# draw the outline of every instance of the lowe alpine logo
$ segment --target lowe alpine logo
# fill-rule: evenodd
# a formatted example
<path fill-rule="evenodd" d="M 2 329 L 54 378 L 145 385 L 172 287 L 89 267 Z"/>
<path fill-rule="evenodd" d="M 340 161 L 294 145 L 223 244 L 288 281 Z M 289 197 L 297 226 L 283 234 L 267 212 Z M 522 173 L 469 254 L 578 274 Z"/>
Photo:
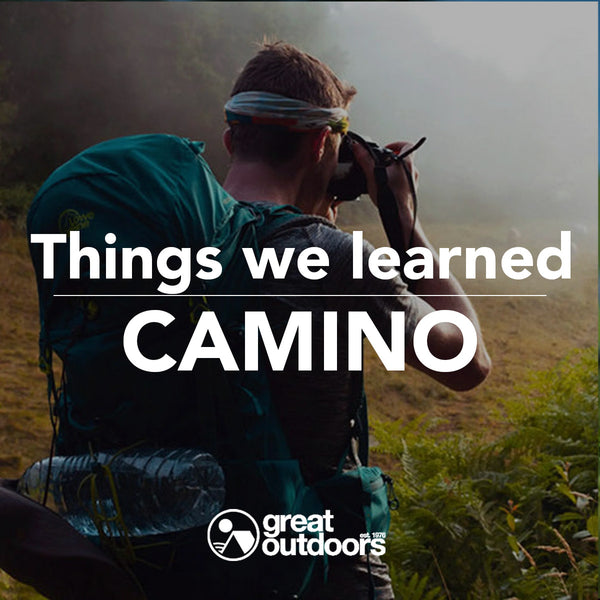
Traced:
<path fill-rule="evenodd" d="M 240 561 L 254 553 L 260 544 L 262 553 L 267 556 L 337 556 L 341 554 L 347 556 L 364 555 L 370 553 L 379 556 L 385 554 L 385 532 L 362 533 L 359 538 L 347 538 L 343 540 L 334 537 L 333 514 L 327 509 L 324 514 L 302 515 L 283 515 L 267 514 L 262 521 L 262 535 L 256 520 L 250 514 L 238 509 L 228 509 L 216 515 L 209 524 L 207 535 L 209 547 L 218 557 L 228 561 Z"/>
<path fill-rule="evenodd" d="M 74 209 L 66 209 L 59 215 L 58 222 L 58 228 L 61 233 L 67 233 L 71 231 L 79 231 L 87 228 L 90 226 L 90 222 L 94 217 L 94 212 L 81 213 Z"/>

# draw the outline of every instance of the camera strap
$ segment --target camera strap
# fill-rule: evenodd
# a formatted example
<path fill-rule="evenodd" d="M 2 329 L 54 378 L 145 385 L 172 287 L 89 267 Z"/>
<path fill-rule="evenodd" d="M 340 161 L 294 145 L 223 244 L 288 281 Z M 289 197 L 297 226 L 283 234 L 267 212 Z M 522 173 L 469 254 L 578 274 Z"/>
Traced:
<path fill-rule="evenodd" d="M 405 264 L 410 258 L 406 251 L 412 246 L 416 219 L 417 201 L 416 191 L 411 174 L 402 157 L 399 157 L 409 183 L 414 207 L 414 220 L 409 240 L 405 240 L 394 194 L 389 186 L 386 167 L 381 165 L 374 166 L 374 175 L 377 188 L 377 204 L 380 217 L 387 237 L 391 247 L 399 253 L 401 264 L 401 274 Z M 412 279 L 404 278 L 410 292 L 416 283 Z"/>

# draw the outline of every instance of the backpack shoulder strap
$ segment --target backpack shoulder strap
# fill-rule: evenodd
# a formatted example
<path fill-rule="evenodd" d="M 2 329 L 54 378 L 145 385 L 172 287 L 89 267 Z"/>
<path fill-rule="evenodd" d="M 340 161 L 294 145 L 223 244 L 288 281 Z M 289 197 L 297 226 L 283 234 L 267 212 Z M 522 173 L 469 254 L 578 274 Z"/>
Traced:
<path fill-rule="evenodd" d="M 307 226 L 314 223 L 320 223 L 335 229 L 335 225 L 322 218 L 317 216 L 304 214 L 297 207 L 290 205 L 270 205 L 266 203 L 255 203 L 239 201 L 237 202 L 247 207 L 253 212 L 262 215 L 262 220 L 257 228 L 257 239 L 260 246 L 264 246 L 269 239 L 282 232 L 290 229 Z"/>

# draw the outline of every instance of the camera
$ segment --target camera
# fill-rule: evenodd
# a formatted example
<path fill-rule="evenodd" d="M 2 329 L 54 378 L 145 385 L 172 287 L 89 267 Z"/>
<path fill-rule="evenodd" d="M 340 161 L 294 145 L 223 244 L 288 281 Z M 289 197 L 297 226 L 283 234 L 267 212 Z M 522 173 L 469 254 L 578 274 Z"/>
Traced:
<path fill-rule="evenodd" d="M 342 139 L 340 147 L 337 167 L 328 187 L 328 192 L 339 201 L 349 201 L 356 200 L 362 194 L 367 194 L 367 184 L 365 175 L 362 169 L 355 160 L 351 147 L 353 142 L 359 143 L 367 150 L 374 160 L 376 166 L 389 166 L 398 158 L 395 152 L 387 148 L 379 146 L 376 142 L 349 130 Z"/>

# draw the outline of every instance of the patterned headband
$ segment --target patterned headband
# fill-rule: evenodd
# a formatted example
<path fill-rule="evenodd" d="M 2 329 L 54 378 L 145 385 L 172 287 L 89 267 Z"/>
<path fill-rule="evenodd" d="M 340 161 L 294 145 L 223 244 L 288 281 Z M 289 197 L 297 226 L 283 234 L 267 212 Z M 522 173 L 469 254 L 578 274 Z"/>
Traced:
<path fill-rule="evenodd" d="M 319 129 L 326 126 L 330 126 L 334 132 L 346 133 L 349 126 L 348 114 L 346 110 L 341 108 L 323 108 L 315 106 L 303 101 L 276 94 L 258 91 L 236 93 L 225 105 L 225 119 L 228 124 L 251 123 L 259 125 L 277 125 L 293 131 L 307 131 Z"/>

